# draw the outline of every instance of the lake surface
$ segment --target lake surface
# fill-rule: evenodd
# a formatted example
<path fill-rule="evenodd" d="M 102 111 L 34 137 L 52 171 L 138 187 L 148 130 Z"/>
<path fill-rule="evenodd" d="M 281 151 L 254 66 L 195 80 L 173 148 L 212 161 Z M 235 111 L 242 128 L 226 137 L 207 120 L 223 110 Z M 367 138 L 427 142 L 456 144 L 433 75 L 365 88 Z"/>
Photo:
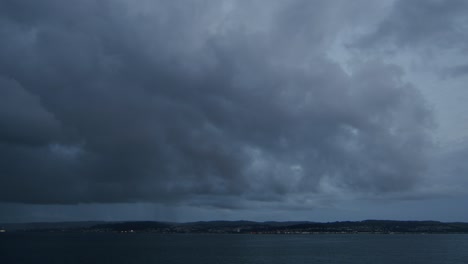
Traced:
<path fill-rule="evenodd" d="M 163 264 L 180 263 L 189 264 L 193 263 L 208 264 L 264 264 L 289 263 L 293 264 L 308 263 L 362 263 L 397 264 L 406 263 L 443 264 L 468 263 L 468 235 L 366 235 L 362 234 L 356 235 L 245 235 L 174 234 L 164 235 L 159 234 L 75 233 L 71 234 L 53 233 L 0 233 L 0 264 L 19 263 L 154 263 Z"/>

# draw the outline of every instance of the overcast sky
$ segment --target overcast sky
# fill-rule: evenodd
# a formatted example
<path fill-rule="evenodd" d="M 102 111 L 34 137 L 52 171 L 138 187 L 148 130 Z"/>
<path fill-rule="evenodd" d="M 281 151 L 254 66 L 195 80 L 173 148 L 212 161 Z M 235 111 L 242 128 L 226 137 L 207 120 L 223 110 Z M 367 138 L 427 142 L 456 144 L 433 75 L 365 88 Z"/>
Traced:
<path fill-rule="evenodd" d="M 0 222 L 95 220 L 149 220 L 182 221 L 223 219 L 324 221 L 378 219 L 468 221 L 468 55 L 468 1 L 462 0 L 322 0 L 264 1 L 204 0 L 197 1 L 113 0 L 0 0 Z"/>

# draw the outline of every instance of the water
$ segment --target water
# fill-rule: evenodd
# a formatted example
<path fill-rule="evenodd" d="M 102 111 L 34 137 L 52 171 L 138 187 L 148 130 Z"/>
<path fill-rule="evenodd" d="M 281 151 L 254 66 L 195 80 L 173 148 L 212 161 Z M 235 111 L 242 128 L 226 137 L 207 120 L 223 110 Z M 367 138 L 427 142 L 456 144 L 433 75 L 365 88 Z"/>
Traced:
<path fill-rule="evenodd" d="M 179 263 L 190 264 L 194 263 L 207 264 L 255 264 L 266 263 L 271 264 L 290 263 L 294 264 L 307 263 L 360 263 L 399 264 L 406 263 L 443 264 L 468 263 L 468 235 L 207 235 L 192 234 L 184 235 L 139 234 L 87 233 L 64 234 L 38 233 L 23 234 L 17 233 L 0 234 L 0 264 L 19 263 L 153 263 L 164 264 Z"/>

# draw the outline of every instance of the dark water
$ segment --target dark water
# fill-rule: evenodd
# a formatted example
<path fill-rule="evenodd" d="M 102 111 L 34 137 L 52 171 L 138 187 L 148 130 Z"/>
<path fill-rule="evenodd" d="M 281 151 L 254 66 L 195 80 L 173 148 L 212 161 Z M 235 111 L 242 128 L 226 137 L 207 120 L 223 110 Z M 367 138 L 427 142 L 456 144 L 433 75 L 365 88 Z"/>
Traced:
<path fill-rule="evenodd" d="M 238 264 L 314 263 L 376 263 L 385 264 L 405 263 L 444 264 L 468 263 L 468 235 L 175 235 L 141 234 L 53 234 L 44 233 L 25 234 L 6 233 L 0 235 L 0 264 L 19 263 L 158 263 L 162 264 L 169 263 Z"/>

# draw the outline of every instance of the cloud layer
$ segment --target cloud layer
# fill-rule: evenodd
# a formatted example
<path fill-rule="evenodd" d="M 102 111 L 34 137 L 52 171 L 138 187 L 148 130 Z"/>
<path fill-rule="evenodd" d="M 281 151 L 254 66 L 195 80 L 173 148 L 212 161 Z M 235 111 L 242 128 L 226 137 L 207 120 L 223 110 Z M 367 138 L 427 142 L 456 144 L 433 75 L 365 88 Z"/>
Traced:
<path fill-rule="evenodd" d="M 283 201 L 293 197 L 300 199 L 344 192 L 362 195 L 380 195 L 404 193 L 413 190 L 423 182 L 427 166 L 427 151 L 430 146 L 429 134 L 432 118 L 423 97 L 416 88 L 402 79 L 402 69 L 379 60 L 364 60 L 352 63 L 346 70 L 330 56 L 330 49 L 353 24 L 360 25 L 355 13 L 364 12 L 347 1 L 306 1 L 278 2 L 254 1 L 250 7 L 245 3 L 226 1 L 177 2 L 165 1 L 80 1 L 72 4 L 57 0 L 35 1 L 1 0 L 0 5 L 0 156 L 0 202 L 53 204 L 128 202 L 186 203 L 209 206 L 230 207 L 248 206 L 249 201 Z M 391 22 L 383 22 L 380 31 L 393 32 Z"/>

